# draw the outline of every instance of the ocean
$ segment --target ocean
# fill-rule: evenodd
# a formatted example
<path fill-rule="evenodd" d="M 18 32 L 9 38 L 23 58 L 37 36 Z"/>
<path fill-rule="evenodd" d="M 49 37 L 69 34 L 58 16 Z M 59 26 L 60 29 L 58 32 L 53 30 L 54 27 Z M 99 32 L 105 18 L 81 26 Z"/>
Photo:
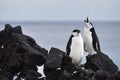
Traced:
<path fill-rule="evenodd" d="M 37 44 L 38 44 L 42 47 L 48 49 L 46 50 L 50 50 L 52 46 L 53 47 L 58 48 L 64 51 L 65 51 L 67 43 L 72 31 L 75 29 L 80 29 L 83 35 L 84 26 L 84 22 L 83 21 L 79 21 L 71 22 L 73 21 L 57 22 L 52 22 L 45 21 L 47 22 L 0 22 L 0 30 L 4 29 L 4 25 L 8 23 L 9 24 L 11 24 L 14 28 L 14 26 L 21 25 L 23 33 L 32 37 L 36 40 Z M 120 68 L 120 37 L 120 22 L 118 21 L 94 21 L 92 22 L 93 24 L 99 39 L 101 48 L 101 51 L 110 57 L 116 65 Z M 84 53 L 83 63 L 85 63 L 85 58 L 87 54 L 88 53 Z"/>

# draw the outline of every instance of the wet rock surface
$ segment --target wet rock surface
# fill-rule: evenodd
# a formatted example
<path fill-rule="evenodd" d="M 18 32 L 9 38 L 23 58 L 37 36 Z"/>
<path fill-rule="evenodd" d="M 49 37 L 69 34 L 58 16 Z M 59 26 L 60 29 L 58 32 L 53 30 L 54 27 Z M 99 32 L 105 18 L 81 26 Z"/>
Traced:
<path fill-rule="evenodd" d="M 4 30 L 0 31 L 0 80 L 120 80 L 120 71 L 118 71 L 118 68 L 108 56 L 101 52 L 91 56 L 89 54 L 86 58 L 86 64 L 85 62 L 84 66 L 75 66 L 72 62 L 72 58 L 68 57 L 70 56 L 65 55 L 65 52 L 57 48 L 53 48 L 53 46 L 49 52 L 44 48 L 40 47 L 33 38 L 24 34 L 23 34 L 22 30 L 20 26 L 12 27 L 11 25 L 7 24 L 6 24 Z M 46 77 L 42 77 L 42 75 L 38 70 L 37 66 L 39 66 L 43 65 L 44 63 L 44 73 Z"/>

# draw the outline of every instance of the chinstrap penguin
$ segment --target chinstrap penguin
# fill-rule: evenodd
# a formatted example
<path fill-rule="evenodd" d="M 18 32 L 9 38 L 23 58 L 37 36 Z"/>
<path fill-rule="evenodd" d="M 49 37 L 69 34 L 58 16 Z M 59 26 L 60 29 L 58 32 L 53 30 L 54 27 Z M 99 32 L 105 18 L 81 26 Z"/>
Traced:
<path fill-rule="evenodd" d="M 80 32 L 80 30 L 76 29 L 74 31 L 73 29 L 72 35 L 71 35 L 67 44 L 66 51 L 67 55 L 71 57 L 72 59 L 72 63 L 75 65 L 79 65 L 81 62 L 83 56 L 84 48 L 84 44 L 82 36 Z"/>
<path fill-rule="evenodd" d="M 96 53 L 101 51 L 100 47 L 99 40 L 96 33 L 92 23 L 88 20 L 88 19 L 87 17 L 85 21 L 84 19 L 85 24 L 84 31 L 84 40 L 85 46 L 84 44 L 85 48 L 85 52 L 86 50 L 90 56 L 91 55 L 96 54 Z"/>

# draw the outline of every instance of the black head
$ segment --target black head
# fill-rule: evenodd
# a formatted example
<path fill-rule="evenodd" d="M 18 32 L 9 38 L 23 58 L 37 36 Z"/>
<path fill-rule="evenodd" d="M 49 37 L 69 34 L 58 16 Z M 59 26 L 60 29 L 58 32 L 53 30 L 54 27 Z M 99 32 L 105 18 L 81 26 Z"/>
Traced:
<path fill-rule="evenodd" d="M 72 36 L 79 36 L 80 32 L 80 30 L 76 29 L 74 31 L 73 29 Z"/>
<path fill-rule="evenodd" d="M 80 30 L 76 29 L 72 31 L 75 32 L 80 33 Z"/>
<path fill-rule="evenodd" d="M 84 19 L 85 25 L 85 27 L 89 29 L 90 29 L 94 26 L 93 25 L 91 21 L 89 21 L 88 16 L 85 21 Z"/>

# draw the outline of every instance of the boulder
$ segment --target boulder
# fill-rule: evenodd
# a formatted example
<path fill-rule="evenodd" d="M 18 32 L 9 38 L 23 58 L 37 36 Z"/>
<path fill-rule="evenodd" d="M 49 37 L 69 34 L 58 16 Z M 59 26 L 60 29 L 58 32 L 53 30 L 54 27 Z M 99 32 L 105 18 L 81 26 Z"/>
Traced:
<path fill-rule="evenodd" d="M 101 52 L 98 53 L 94 55 L 89 55 L 85 58 L 87 58 L 87 62 L 85 63 L 85 67 L 86 69 L 90 69 L 96 72 L 97 70 L 101 70 L 108 74 L 109 76 L 113 76 L 118 70 L 118 68 L 108 56 Z"/>
<path fill-rule="evenodd" d="M 0 31 L 0 70 L 1 68 L 0 73 L 0 80 L 6 80 L 4 79 L 12 80 L 14 75 L 18 74 L 16 73 L 21 73 L 18 75 L 17 76 L 16 80 L 18 80 L 23 77 L 25 76 L 32 75 L 34 76 L 32 77 L 38 78 L 33 74 L 35 73 L 37 74 L 38 73 L 37 70 L 37 66 L 39 66 L 43 65 L 46 61 L 48 55 L 48 51 L 45 49 L 39 46 L 33 38 L 29 36 L 23 34 L 21 27 L 21 26 L 12 27 L 11 25 L 7 24 L 5 25 L 5 30 Z M 34 71 L 34 73 L 30 72 L 33 71 Z"/>
<path fill-rule="evenodd" d="M 45 68 L 44 70 L 46 75 L 46 79 L 49 80 L 114 80 L 119 79 L 119 75 L 120 74 L 115 72 L 117 72 L 118 68 L 108 56 L 102 53 L 100 53 L 93 55 L 90 56 L 90 55 L 86 57 L 87 59 L 87 63 L 86 61 L 85 66 L 75 66 L 72 62 L 72 58 L 68 57 L 70 56 L 64 55 L 62 55 L 62 51 L 58 49 L 54 48 L 53 47 L 50 51 L 48 58 L 45 64 Z M 116 73 L 116 75 L 114 78 L 115 73 Z M 61 55 L 61 57 L 58 55 Z M 60 54 L 58 54 L 59 52 Z"/>
<path fill-rule="evenodd" d="M 46 63 L 44 65 L 44 72 L 46 76 L 46 79 L 49 80 L 56 80 L 60 75 L 62 71 L 61 70 L 62 59 L 65 54 L 66 53 L 60 50 L 61 49 L 54 48 L 52 47 L 49 53 Z"/>
<path fill-rule="evenodd" d="M 33 63 L 34 63 L 39 66 L 40 66 L 45 63 L 46 59 L 47 59 L 48 51 L 43 48 L 42 48 L 36 44 L 35 40 L 32 38 L 28 36 L 19 34 L 12 34 L 13 38 L 17 41 L 13 41 L 16 42 L 17 46 L 16 52 L 17 51 L 19 53 L 23 53 L 27 55 Z"/>
<path fill-rule="evenodd" d="M 66 53 L 56 48 L 54 48 L 52 47 L 50 51 L 46 62 L 44 66 L 45 68 L 52 69 L 60 68 L 62 63 L 62 59 L 65 54 Z"/>

